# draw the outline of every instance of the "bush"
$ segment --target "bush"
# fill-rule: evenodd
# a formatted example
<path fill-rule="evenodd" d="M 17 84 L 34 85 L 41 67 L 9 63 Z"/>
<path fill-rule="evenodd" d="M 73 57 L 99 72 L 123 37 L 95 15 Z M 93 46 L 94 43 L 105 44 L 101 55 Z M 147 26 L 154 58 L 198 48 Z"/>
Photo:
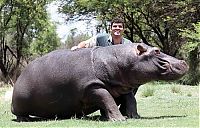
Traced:
<path fill-rule="evenodd" d="M 172 86 L 171 89 L 172 93 L 181 93 L 181 89 L 180 86 Z"/>
<path fill-rule="evenodd" d="M 186 38 L 187 39 L 187 43 L 182 47 L 182 54 L 186 57 L 190 68 L 188 74 L 184 76 L 181 80 L 181 81 L 183 84 L 194 85 L 198 85 L 200 81 L 200 48 L 200 22 L 196 23 L 198 24 L 194 24 L 194 30 L 183 30 L 182 36 Z"/>
<path fill-rule="evenodd" d="M 146 97 L 153 96 L 155 91 L 154 87 L 149 86 L 145 88 L 142 93 L 142 97 Z"/>

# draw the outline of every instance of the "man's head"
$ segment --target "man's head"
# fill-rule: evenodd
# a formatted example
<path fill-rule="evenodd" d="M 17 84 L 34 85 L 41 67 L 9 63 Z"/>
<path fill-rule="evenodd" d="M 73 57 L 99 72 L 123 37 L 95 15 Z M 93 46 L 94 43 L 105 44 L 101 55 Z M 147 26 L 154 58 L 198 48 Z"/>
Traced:
<path fill-rule="evenodd" d="M 121 36 L 123 34 L 124 30 L 124 20 L 120 18 L 114 18 L 111 22 L 111 30 L 110 30 L 112 35 L 117 36 Z"/>
<path fill-rule="evenodd" d="M 113 23 L 122 23 L 124 29 L 125 26 L 124 21 L 122 18 L 117 17 L 113 19 L 112 18 L 111 25 L 112 28 Z"/>

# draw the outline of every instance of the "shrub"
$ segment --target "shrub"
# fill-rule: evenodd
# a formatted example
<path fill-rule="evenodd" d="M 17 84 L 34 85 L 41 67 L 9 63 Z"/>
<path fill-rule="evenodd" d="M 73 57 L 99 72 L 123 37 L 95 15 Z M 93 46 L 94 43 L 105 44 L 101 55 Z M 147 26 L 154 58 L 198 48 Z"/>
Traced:
<path fill-rule="evenodd" d="M 171 89 L 172 93 L 181 93 L 181 89 L 180 86 L 172 86 Z"/>
<path fill-rule="evenodd" d="M 145 88 L 142 93 L 142 97 L 146 97 L 153 96 L 155 91 L 156 90 L 152 87 L 149 86 Z"/>
<path fill-rule="evenodd" d="M 193 96 L 192 95 L 190 91 L 187 95 L 189 97 Z"/>

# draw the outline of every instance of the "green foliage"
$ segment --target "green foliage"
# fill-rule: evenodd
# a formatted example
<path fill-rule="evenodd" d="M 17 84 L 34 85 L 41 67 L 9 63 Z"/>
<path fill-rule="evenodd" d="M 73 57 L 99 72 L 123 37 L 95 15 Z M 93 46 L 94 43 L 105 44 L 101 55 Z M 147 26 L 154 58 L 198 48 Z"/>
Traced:
<path fill-rule="evenodd" d="M 198 24 L 193 24 L 194 28 L 194 30 L 187 30 L 189 29 L 183 30 L 182 35 L 183 37 L 187 37 L 188 40 L 186 44 L 184 44 L 182 48 L 183 52 L 186 51 L 189 53 L 189 52 L 193 51 L 197 48 L 200 47 L 200 22 L 196 23 Z"/>
<path fill-rule="evenodd" d="M 121 16 L 125 20 L 126 26 L 125 36 L 132 41 L 137 42 L 142 39 L 144 43 L 158 46 L 166 53 L 175 56 L 179 48 L 183 45 L 184 41 L 180 37 L 179 33 L 180 31 L 179 29 L 187 28 L 191 28 L 191 24 L 197 22 L 200 17 L 199 13 L 200 3 L 195 0 L 176 1 L 156 0 L 124 0 L 121 1 L 117 0 L 100 0 L 102 1 L 94 0 L 74 0 L 70 1 L 65 1 L 65 3 L 61 5 L 61 12 L 67 14 L 68 18 L 67 20 L 84 19 L 82 20 L 93 17 L 97 17 L 101 21 L 101 25 L 108 32 L 107 28 L 109 23 L 105 21 L 110 21 L 113 17 L 117 16 Z"/>
<path fill-rule="evenodd" d="M 200 22 L 196 23 L 198 24 L 193 24 L 194 28 L 194 30 L 187 30 L 189 29 L 183 30 L 183 31 L 182 35 L 187 39 L 187 43 L 182 47 L 182 51 L 181 51 L 184 56 L 187 57 L 189 64 L 190 70 L 189 68 L 189 72 L 186 76 L 185 75 L 181 81 L 186 84 L 194 85 L 198 85 L 200 81 Z"/>
<path fill-rule="evenodd" d="M 60 39 L 59 39 L 57 34 L 56 33 L 55 25 L 48 22 L 44 23 L 43 26 L 44 27 L 43 31 L 40 31 L 37 37 L 33 41 L 33 43 L 31 43 L 30 49 L 31 55 L 32 53 L 35 57 L 36 56 L 40 55 L 41 56 L 52 51 L 57 49 L 60 45 Z"/>
<path fill-rule="evenodd" d="M 70 34 L 68 36 L 66 41 L 65 42 L 66 48 L 70 48 L 76 45 L 77 45 L 82 41 L 86 40 L 90 38 L 91 37 L 87 34 L 79 33 L 81 34 L 76 34 L 76 29 L 72 29 Z"/>
<path fill-rule="evenodd" d="M 52 29 L 56 29 L 54 28 L 49 28 L 48 17 L 48 15 L 46 11 L 46 6 L 51 0 L 39 0 L 41 1 L 35 0 L 5 0 L 0 2 L 0 43 L 1 41 L 0 50 L 0 70 L 2 71 L 2 75 L 5 79 L 5 82 L 8 82 L 8 79 L 12 79 L 15 74 L 15 72 L 24 62 L 29 60 L 32 53 L 30 53 L 30 47 L 32 42 L 36 40 L 40 40 L 40 41 L 45 38 L 41 37 L 43 36 L 50 41 L 57 41 L 55 34 L 55 32 L 53 36 Z M 50 29 L 51 33 L 49 36 L 49 32 L 43 33 L 48 29 Z M 51 44 L 49 49 L 53 49 Z M 44 51 L 49 51 L 45 49 Z M 45 48 L 50 46 L 49 45 L 47 46 Z M 55 38 L 55 40 L 51 39 Z M 49 37 L 46 36 L 48 35 Z"/>

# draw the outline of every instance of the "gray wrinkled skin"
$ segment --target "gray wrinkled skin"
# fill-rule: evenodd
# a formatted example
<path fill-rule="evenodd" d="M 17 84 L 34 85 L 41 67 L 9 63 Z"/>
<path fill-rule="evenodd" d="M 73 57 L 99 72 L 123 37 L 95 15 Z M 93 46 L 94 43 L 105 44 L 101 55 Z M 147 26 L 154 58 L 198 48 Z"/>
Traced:
<path fill-rule="evenodd" d="M 12 101 L 12 113 L 17 116 L 17 120 L 21 121 L 29 119 L 30 115 L 45 118 L 69 118 L 76 115 L 77 117 L 86 115 L 96 111 L 96 110 L 100 110 L 102 115 L 106 120 L 117 121 L 125 120 L 125 115 L 129 118 L 138 118 L 140 117 L 137 112 L 137 106 L 135 98 L 135 95 L 139 86 L 150 81 L 157 80 L 166 80 L 164 81 L 180 79 L 187 71 L 188 67 L 185 61 L 174 58 L 163 53 L 157 48 L 148 46 L 139 42 L 138 44 L 115 45 L 107 47 L 86 48 L 73 51 L 67 50 L 57 50 L 35 60 L 27 66 L 23 72 L 22 72 L 14 86 Z"/>

